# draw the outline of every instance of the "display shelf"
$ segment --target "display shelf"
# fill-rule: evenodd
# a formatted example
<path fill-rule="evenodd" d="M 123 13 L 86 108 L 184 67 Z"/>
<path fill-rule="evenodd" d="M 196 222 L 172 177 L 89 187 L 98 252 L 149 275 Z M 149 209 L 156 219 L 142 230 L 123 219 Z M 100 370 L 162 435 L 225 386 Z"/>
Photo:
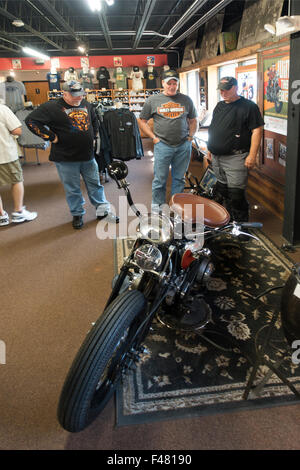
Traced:
<path fill-rule="evenodd" d="M 104 105 L 110 105 L 110 107 L 113 103 L 113 90 L 111 89 L 93 89 L 95 90 L 91 90 L 87 91 L 86 99 L 90 102 L 98 102 Z"/>
<path fill-rule="evenodd" d="M 162 89 L 158 88 L 159 89 L 144 89 L 138 92 L 128 89 L 114 89 L 100 90 L 96 89 L 92 90 L 88 90 L 86 93 L 86 99 L 90 102 L 98 102 L 104 105 L 113 106 L 114 102 L 121 102 L 123 106 L 128 106 L 130 111 L 134 112 L 135 116 L 138 118 L 145 102 L 148 97 L 152 95 L 161 93 Z M 63 91 L 48 91 L 48 100 L 56 99 L 63 96 Z"/>
<path fill-rule="evenodd" d="M 132 89 L 129 93 L 129 107 L 130 111 L 134 112 L 135 116 L 138 118 L 143 108 L 143 106 L 147 98 L 154 94 L 158 94 L 161 93 L 162 89 L 144 89 L 137 92 L 134 92 Z"/>
<path fill-rule="evenodd" d="M 63 95 L 63 91 L 61 90 L 52 90 L 47 92 L 47 96 L 48 100 L 51 100 L 61 98 Z"/>

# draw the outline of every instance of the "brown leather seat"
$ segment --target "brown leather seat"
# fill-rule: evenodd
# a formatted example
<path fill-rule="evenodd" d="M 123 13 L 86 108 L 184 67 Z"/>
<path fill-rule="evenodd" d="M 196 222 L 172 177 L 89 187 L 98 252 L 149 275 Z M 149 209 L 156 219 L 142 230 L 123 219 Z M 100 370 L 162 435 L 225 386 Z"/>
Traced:
<path fill-rule="evenodd" d="M 204 223 L 207 227 L 212 228 L 222 227 L 230 222 L 230 216 L 228 212 L 224 207 L 212 200 L 189 193 L 178 193 L 173 195 L 169 203 L 170 208 L 182 218 L 185 222 L 192 223 L 196 223 L 196 215 L 197 205 L 204 205 Z"/>

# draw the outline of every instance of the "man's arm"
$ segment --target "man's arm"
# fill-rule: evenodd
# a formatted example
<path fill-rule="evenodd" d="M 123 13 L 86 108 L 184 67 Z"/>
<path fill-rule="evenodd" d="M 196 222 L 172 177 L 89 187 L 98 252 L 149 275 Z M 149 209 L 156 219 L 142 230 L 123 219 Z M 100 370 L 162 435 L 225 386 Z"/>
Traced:
<path fill-rule="evenodd" d="M 158 143 L 160 140 L 159 138 L 155 136 L 149 125 L 147 120 L 145 119 L 140 119 L 138 120 L 140 128 L 144 134 L 151 138 L 154 144 Z"/>
<path fill-rule="evenodd" d="M 53 143 L 57 143 L 58 139 L 56 135 L 49 127 L 51 121 L 49 116 L 48 103 L 44 103 L 36 109 L 29 114 L 25 119 L 25 123 L 31 132 L 40 137 L 46 141 L 48 140 Z"/>
<path fill-rule="evenodd" d="M 13 135 L 20 136 L 22 133 L 22 127 L 17 127 L 19 128 L 16 128 L 9 132 Z"/>
<path fill-rule="evenodd" d="M 256 163 L 256 157 L 260 146 L 262 135 L 263 130 L 263 126 L 262 126 L 252 130 L 251 143 L 251 144 L 248 156 L 245 160 L 245 166 L 249 169 L 255 168 L 254 167 Z"/>
<path fill-rule="evenodd" d="M 195 133 L 197 131 L 198 123 L 198 119 L 196 118 L 192 118 L 194 119 L 188 119 L 189 134 L 188 139 L 188 140 L 192 141 Z"/>

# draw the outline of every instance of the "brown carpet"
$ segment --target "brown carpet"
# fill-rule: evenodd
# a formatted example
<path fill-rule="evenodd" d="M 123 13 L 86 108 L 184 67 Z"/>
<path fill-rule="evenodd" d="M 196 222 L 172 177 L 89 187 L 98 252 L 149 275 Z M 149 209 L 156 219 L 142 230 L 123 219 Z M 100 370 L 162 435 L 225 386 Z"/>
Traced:
<path fill-rule="evenodd" d="M 69 434 L 60 427 L 56 419 L 57 402 L 64 379 L 72 361 L 90 325 L 100 314 L 108 296 L 113 275 L 113 244 L 111 240 L 99 241 L 96 236 L 96 222 L 93 208 L 87 198 L 85 224 L 82 230 L 74 231 L 70 223 L 71 219 L 54 165 L 46 161 L 47 153 L 41 154 L 42 165 L 38 166 L 33 163 L 24 164 L 25 192 L 25 203 L 30 210 L 37 210 L 40 216 L 33 222 L 0 228 L 1 306 L 0 339 L 6 343 L 6 364 L 0 364 L 1 393 L 0 398 L 0 449 L 104 449 L 108 450 L 173 449 L 297 449 L 299 445 L 296 436 L 299 428 L 300 406 L 294 406 L 243 412 L 119 428 L 115 428 L 115 413 L 113 399 L 100 417 L 87 429 L 76 435 Z M 142 161 L 129 162 L 129 178 L 134 200 L 149 205 L 152 176 L 152 162 L 148 154 Z M 106 196 L 116 205 L 120 193 L 112 181 L 105 184 Z M 8 188 L 1 188 L 1 194 L 6 209 L 10 212 L 12 207 Z"/>

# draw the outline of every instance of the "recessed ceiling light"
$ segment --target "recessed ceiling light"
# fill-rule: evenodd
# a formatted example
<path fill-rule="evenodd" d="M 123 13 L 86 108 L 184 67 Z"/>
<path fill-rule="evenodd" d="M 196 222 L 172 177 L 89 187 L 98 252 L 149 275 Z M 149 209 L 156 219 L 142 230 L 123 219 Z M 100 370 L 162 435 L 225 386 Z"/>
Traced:
<path fill-rule="evenodd" d="M 14 21 L 13 19 L 12 24 L 17 27 L 21 27 L 24 26 L 24 22 L 22 20 L 18 19 L 15 20 Z"/>

